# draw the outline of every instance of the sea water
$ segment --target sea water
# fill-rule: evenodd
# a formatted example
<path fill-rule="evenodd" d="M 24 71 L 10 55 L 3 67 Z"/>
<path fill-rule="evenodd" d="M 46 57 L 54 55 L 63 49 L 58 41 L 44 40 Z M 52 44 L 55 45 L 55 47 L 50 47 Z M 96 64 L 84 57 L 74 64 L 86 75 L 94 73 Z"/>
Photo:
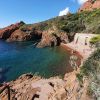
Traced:
<path fill-rule="evenodd" d="M 61 76 L 65 74 L 68 68 L 67 68 L 69 65 L 69 57 L 70 55 L 66 50 L 59 46 L 60 47 L 46 48 L 36 48 L 31 40 L 31 42 L 16 42 L 10 43 L 0 40 L 0 82 L 5 82 L 9 81 L 14 80 L 20 76 L 21 75 L 26 73 L 30 73 L 41 75 L 43 77 L 47 78 L 55 76 Z"/>

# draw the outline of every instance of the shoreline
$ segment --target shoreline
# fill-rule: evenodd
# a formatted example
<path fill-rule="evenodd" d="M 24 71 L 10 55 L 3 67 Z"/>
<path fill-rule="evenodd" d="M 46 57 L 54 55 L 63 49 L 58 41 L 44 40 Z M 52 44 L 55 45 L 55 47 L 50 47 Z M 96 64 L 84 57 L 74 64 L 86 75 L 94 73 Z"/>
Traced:
<path fill-rule="evenodd" d="M 75 80 L 77 80 L 76 73 L 78 73 L 79 72 L 79 67 L 78 69 L 76 72 L 74 69 L 70 72 L 66 72 L 63 78 L 57 77 L 58 76 L 54 77 L 53 77 L 46 79 L 40 76 L 39 78 L 39 76 L 35 76 L 30 74 L 24 74 L 20 76 L 20 77 L 15 80 L 13 80 L 9 82 L 5 83 L 8 84 L 11 90 L 14 90 L 11 93 L 11 98 L 16 98 L 20 100 L 25 100 L 26 97 L 30 98 L 28 99 L 30 100 L 37 95 L 38 95 L 41 100 L 50 100 L 53 98 L 58 98 L 59 96 L 59 100 L 61 100 L 61 98 L 69 98 L 65 100 L 69 100 L 70 96 L 72 99 L 70 100 L 73 100 L 76 96 L 72 95 L 76 93 L 77 89 L 79 89 L 79 82 Z M 80 60 L 77 61 L 77 63 L 79 66 L 80 68 L 80 66 L 82 63 L 84 59 L 84 57 L 80 52 L 76 50 L 74 54 L 78 56 Z M 74 48 L 70 48 L 70 47 L 66 45 L 68 44 L 61 43 L 61 45 L 59 45 L 63 48 L 67 50 L 66 51 L 70 53 L 71 55 Z M 1 95 L 0 95 L 3 100 L 7 100 L 6 95 L 7 97 L 7 93 L 6 91 Z M 2 89 L 3 87 L 2 85 L 0 88 Z M 84 89 L 80 87 L 81 90 Z M 72 90 L 72 93 L 69 92 Z M 51 99 L 47 99 L 47 98 L 51 98 Z M 79 91 L 78 95 L 80 93 Z M 82 92 L 84 92 L 83 90 Z M 67 93 L 67 95 L 65 94 Z M 67 89 L 67 92 L 66 91 Z M 69 93 L 71 94 L 68 94 Z M 50 95 L 51 94 L 53 95 Z"/>
<path fill-rule="evenodd" d="M 75 54 L 81 59 L 84 59 L 84 56 L 78 51 L 73 48 L 70 47 L 66 44 L 62 43 L 61 44 L 60 46 L 67 50 L 71 55 L 73 50 L 74 52 L 75 50 Z"/>
<path fill-rule="evenodd" d="M 73 48 L 72 48 L 66 44 L 62 43 L 61 44 L 60 46 L 67 50 L 68 53 L 69 51 L 71 57 L 73 55 L 72 52 L 74 51 L 76 56 L 78 57 L 78 61 L 77 59 L 76 63 L 79 69 L 82 64 L 85 58 L 81 53 Z M 66 73 L 65 76 L 67 73 L 66 71 Z M 72 72 L 75 70 L 72 68 L 74 70 Z M 70 65 L 70 67 L 71 67 L 71 66 Z"/>

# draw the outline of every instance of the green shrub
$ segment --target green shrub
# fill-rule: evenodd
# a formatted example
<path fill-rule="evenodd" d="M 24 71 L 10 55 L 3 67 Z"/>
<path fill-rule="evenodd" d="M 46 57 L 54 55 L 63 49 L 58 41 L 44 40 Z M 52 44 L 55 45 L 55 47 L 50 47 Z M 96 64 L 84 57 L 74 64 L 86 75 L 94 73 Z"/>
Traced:
<path fill-rule="evenodd" d="M 96 36 L 92 38 L 91 38 L 90 42 L 91 44 L 95 44 L 99 42 L 100 42 L 100 35 Z"/>
<path fill-rule="evenodd" d="M 87 32 L 96 34 L 100 34 L 100 9 L 96 9 L 92 11 L 86 11 L 79 13 L 71 14 L 63 16 L 58 16 L 54 18 L 38 23 L 27 25 L 26 24 L 21 26 L 20 29 L 23 31 L 27 30 L 28 27 L 32 27 L 30 28 L 38 30 L 42 31 L 50 29 L 53 29 L 54 27 L 55 26 L 58 30 L 65 31 L 65 33 L 69 36 L 70 34 L 83 32 Z M 60 32 L 56 33 L 59 34 L 59 33 Z"/>
<path fill-rule="evenodd" d="M 21 26 L 20 29 L 22 31 L 27 31 L 28 29 L 28 24 L 25 24 Z"/>
<path fill-rule="evenodd" d="M 93 91 L 90 86 L 88 86 L 87 91 L 87 95 L 92 96 L 93 95 Z"/>
<path fill-rule="evenodd" d="M 97 99 L 100 95 L 100 49 L 97 49 L 83 64 L 83 65 L 80 69 L 81 76 L 82 75 L 84 76 L 82 77 L 87 76 L 90 83 L 89 85 L 88 92 L 90 94 L 94 94 L 94 95 Z"/>
<path fill-rule="evenodd" d="M 43 31 L 44 30 L 52 29 L 53 26 L 57 27 L 57 29 L 62 30 L 66 32 L 66 34 L 69 34 L 79 32 L 83 32 L 81 31 L 86 32 L 100 34 L 100 9 L 96 9 L 92 11 L 86 11 L 79 13 L 72 14 L 63 16 L 59 16 L 48 20 L 43 22 L 32 25 L 32 27 L 36 27 L 35 28 Z"/>
<path fill-rule="evenodd" d="M 80 72 L 80 74 L 76 74 L 76 76 L 80 84 L 84 83 L 83 82 L 83 76 Z"/>

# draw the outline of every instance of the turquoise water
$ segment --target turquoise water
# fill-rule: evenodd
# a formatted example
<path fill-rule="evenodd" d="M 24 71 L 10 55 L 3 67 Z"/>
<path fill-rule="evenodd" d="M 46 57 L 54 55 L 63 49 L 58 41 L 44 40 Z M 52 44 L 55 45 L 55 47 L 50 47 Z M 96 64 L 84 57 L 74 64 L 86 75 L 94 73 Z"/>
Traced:
<path fill-rule="evenodd" d="M 0 82 L 8 81 L 16 79 L 16 78 L 25 73 L 27 73 L 32 72 L 33 74 L 37 73 L 42 76 L 47 78 L 50 77 L 58 75 L 64 75 L 66 72 L 69 65 L 69 56 L 68 52 L 60 47 L 49 48 L 45 48 L 39 49 L 41 48 L 35 48 L 32 42 L 22 42 L 8 43 L 4 41 L 0 41 Z"/>

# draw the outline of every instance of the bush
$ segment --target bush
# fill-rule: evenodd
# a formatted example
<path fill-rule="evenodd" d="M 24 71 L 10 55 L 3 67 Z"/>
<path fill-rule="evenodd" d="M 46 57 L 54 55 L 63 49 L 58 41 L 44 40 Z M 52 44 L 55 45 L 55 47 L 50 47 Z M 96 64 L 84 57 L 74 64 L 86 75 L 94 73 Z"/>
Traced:
<path fill-rule="evenodd" d="M 90 81 L 90 82 L 89 86 L 88 91 L 91 95 L 92 92 L 97 99 L 100 95 L 100 49 L 96 49 L 98 50 L 96 51 L 84 62 L 82 67 L 80 69 L 81 76 L 82 75 L 84 76 L 82 77 L 87 76 Z"/>
<path fill-rule="evenodd" d="M 86 11 L 79 13 L 71 14 L 63 16 L 59 16 L 48 20 L 43 22 L 38 23 L 29 25 L 25 25 L 20 28 L 23 30 L 27 29 L 25 28 L 29 26 L 38 30 L 45 31 L 43 30 L 53 29 L 53 25 L 54 26 L 59 30 L 62 30 L 66 32 L 67 35 L 68 33 L 68 35 L 72 33 L 86 32 L 100 34 L 100 9 L 97 9 L 93 11 Z"/>
<path fill-rule="evenodd" d="M 95 44 L 99 42 L 100 42 L 100 35 L 96 36 L 92 38 L 91 38 L 90 42 L 91 44 Z"/>
<path fill-rule="evenodd" d="M 80 84 L 84 83 L 83 82 L 83 75 L 81 74 L 76 74 L 76 76 Z"/>

